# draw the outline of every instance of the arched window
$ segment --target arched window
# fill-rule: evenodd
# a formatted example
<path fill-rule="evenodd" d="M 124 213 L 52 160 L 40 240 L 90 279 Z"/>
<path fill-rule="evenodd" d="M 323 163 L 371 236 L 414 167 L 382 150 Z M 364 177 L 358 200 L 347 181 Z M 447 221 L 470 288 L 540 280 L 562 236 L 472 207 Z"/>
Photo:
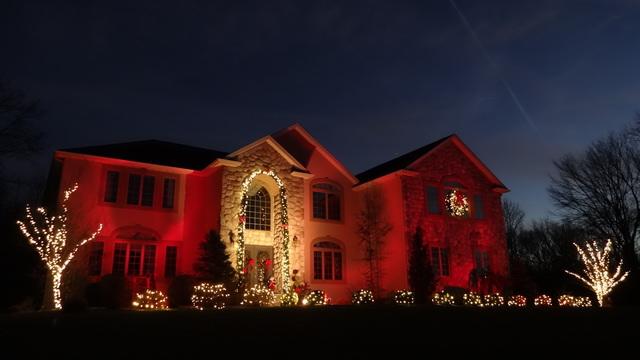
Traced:
<path fill-rule="evenodd" d="M 313 276 L 314 280 L 343 280 L 343 262 L 344 260 L 342 247 L 337 243 L 330 241 L 321 241 L 313 244 Z"/>
<path fill-rule="evenodd" d="M 342 190 L 336 185 L 325 182 L 317 183 L 312 185 L 313 203 L 313 219 L 321 219 L 337 221 L 341 220 L 341 198 Z"/>
<path fill-rule="evenodd" d="M 269 194 L 265 188 L 261 187 L 255 194 L 249 196 L 246 211 L 246 221 L 245 228 L 248 229 L 270 231 L 271 215 L 271 201 Z"/>

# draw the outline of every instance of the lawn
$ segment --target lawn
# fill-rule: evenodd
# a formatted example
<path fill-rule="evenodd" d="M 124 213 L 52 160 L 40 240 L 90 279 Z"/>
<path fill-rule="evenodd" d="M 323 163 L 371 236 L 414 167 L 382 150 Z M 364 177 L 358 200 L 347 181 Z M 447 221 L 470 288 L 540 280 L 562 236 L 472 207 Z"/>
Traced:
<path fill-rule="evenodd" d="M 182 359 L 204 354 L 213 359 L 228 351 L 258 359 L 284 355 L 291 357 L 361 358 L 370 355 L 378 355 L 392 349 L 400 354 L 418 350 L 426 356 L 436 350 L 445 350 L 451 354 L 469 353 L 526 355 L 533 353 L 552 355 L 557 349 L 566 350 L 578 349 L 583 352 L 598 348 L 633 349 L 640 340 L 637 331 L 640 318 L 640 308 L 590 309 L 538 308 L 516 309 L 511 308 L 487 309 L 452 307 L 368 307 L 333 306 L 310 308 L 237 308 L 220 311 L 171 310 L 167 311 L 120 311 L 92 310 L 77 313 L 41 312 L 0 315 L 0 341 L 3 351 L 18 352 L 22 355 L 75 352 L 90 358 L 94 355 L 128 358 L 138 355 L 160 355 Z"/>

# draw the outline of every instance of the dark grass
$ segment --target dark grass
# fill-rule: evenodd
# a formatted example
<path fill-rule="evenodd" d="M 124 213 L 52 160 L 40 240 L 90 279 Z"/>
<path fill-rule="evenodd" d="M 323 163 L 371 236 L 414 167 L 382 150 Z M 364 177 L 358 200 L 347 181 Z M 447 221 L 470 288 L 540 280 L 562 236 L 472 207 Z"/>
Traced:
<path fill-rule="evenodd" d="M 41 312 L 0 315 L 0 341 L 3 352 L 44 359 L 50 352 L 60 355 L 70 352 L 77 356 L 83 354 L 90 358 L 95 355 L 117 358 L 149 358 L 153 355 L 177 358 L 224 358 L 223 354 L 231 350 L 238 355 L 245 354 L 250 358 L 273 358 L 282 355 L 289 358 L 338 358 L 389 357 L 395 359 L 401 354 L 415 353 L 424 355 L 416 358 L 433 358 L 433 353 L 443 351 L 453 355 L 467 354 L 526 355 L 536 354 L 550 356 L 568 352 L 595 354 L 597 350 L 613 349 L 615 353 L 630 350 L 640 357 L 640 308 L 574 309 L 557 308 L 541 309 L 534 308 L 518 309 L 507 308 L 489 309 L 454 307 L 405 307 L 383 306 L 368 307 L 332 306 L 312 308 L 236 308 L 217 311 L 174 310 L 168 311 L 121 311 L 91 310 L 77 313 Z"/>

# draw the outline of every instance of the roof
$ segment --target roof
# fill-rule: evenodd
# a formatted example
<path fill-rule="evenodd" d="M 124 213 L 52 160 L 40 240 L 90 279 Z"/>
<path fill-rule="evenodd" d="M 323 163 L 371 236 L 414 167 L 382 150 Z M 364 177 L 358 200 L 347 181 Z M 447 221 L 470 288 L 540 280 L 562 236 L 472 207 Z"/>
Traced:
<path fill-rule="evenodd" d="M 404 169 L 408 167 L 417 160 L 428 153 L 442 143 L 454 136 L 453 134 L 436 141 L 395 158 L 361 173 L 356 176 L 360 184 L 362 184 L 397 171 Z"/>
<path fill-rule="evenodd" d="M 203 170 L 216 159 L 223 158 L 228 154 L 225 152 L 164 141 L 154 140 L 140 141 L 65 149 L 60 150 L 66 152 L 96 156 L 167 166 L 196 170 Z"/>

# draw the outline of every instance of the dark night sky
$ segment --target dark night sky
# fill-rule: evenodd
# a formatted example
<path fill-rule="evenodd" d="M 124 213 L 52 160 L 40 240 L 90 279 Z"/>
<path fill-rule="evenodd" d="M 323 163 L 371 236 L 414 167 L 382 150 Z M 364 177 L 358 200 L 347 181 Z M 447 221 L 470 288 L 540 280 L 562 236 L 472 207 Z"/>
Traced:
<path fill-rule="evenodd" d="M 155 138 L 230 151 L 296 121 L 303 125 L 355 173 L 451 133 L 458 133 L 512 191 L 507 197 L 520 203 L 531 218 L 548 215 L 552 207 L 546 193 L 553 160 L 565 152 L 582 150 L 593 139 L 629 124 L 640 107 L 640 2 L 608 0 L 457 1 L 457 5 L 471 25 L 471 32 L 449 0 L 404 2 L 400 1 L 325 2 L 293 1 L 79 1 L 62 4 L 52 1 L 4 1 L 0 11 L 0 76 L 42 102 L 48 115 L 43 119 L 48 148 L 32 170 L 43 175 L 54 148 Z"/>

